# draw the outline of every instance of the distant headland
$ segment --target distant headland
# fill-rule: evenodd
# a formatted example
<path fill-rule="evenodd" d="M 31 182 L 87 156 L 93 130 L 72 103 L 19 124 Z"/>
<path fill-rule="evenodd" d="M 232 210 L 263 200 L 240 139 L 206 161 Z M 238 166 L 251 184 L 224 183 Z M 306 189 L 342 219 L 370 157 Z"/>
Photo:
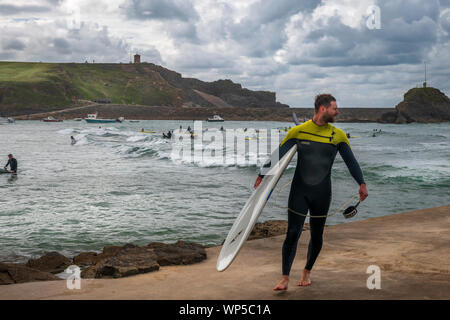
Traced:
<path fill-rule="evenodd" d="M 411 88 L 404 96 L 404 100 L 397 105 L 393 111 L 383 114 L 379 122 L 396 123 L 409 123 L 413 122 L 426 123 L 447 122 L 450 121 L 450 99 L 438 89 L 424 86 L 423 88 Z"/>
<path fill-rule="evenodd" d="M 0 117 L 12 117 L 19 119 L 37 120 L 50 116 L 61 119 L 85 118 L 87 113 L 98 112 L 102 117 L 115 118 L 123 116 L 127 119 L 170 120 L 203 120 L 217 113 L 227 120 L 262 121 L 292 121 L 291 115 L 294 110 L 300 119 L 311 118 L 314 113 L 313 108 L 292 108 L 277 101 L 275 92 L 249 90 L 230 80 L 221 80 L 206 82 L 192 78 L 183 78 L 181 74 L 158 65 L 138 61 L 134 63 L 51 63 L 23 62 L 0 62 Z M 428 122 L 443 122 L 450 121 L 450 99 L 438 89 L 424 86 L 424 88 L 412 88 L 404 96 L 404 100 L 394 108 L 340 108 L 339 122 L 370 122 L 393 123 Z"/>
<path fill-rule="evenodd" d="M 267 91 L 251 91 L 230 80 L 220 80 L 212 82 L 206 82 L 192 78 L 184 78 L 178 73 L 151 63 L 132 63 L 128 64 L 118 63 L 44 63 L 0 62 L 0 113 L 9 116 L 23 115 L 65 109 L 71 106 L 83 105 L 87 100 L 101 104 L 160 106 L 177 108 L 184 107 L 228 108 L 235 107 L 276 108 L 287 108 L 290 106 L 276 102 L 276 93 Z"/>

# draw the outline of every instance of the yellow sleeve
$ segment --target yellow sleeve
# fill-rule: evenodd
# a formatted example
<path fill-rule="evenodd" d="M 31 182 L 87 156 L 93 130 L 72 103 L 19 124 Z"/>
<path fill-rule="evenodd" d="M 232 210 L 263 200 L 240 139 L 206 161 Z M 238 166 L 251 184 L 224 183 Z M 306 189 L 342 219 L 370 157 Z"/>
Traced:
<path fill-rule="evenodd" d="M 298 126 L 292 127 L 288 132 L 287 134 L 282 141 L 280 145 L 280 147 L 284 145 L 286 141 L 287 141 L 293 138 L 298 130 L 300 125 Z"/>
<path fill-rule="evenodd" d="M 343 130 L 335 127 L 335 131 L 336 135 L 335 136 L 335 145 L 337 145 L 342 142 L 345 142 L 350 148 L 350 144 L 346 134 Z"/>

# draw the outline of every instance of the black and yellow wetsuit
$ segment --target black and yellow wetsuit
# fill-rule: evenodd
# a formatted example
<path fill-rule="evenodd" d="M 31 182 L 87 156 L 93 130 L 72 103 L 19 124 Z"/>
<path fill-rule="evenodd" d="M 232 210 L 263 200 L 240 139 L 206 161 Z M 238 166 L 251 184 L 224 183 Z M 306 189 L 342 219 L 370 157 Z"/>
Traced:
<path fill-rule="evenodd" d="M 322 216 L 328 213 L 331 200 L 331 169 L 336 155 L 339 151 L 351 174 L 360 186 L 364 181 L 362 172 L 351 150 L 348 139 L 344 131 L 330 124 L 318 126 L 311 120 L 291 129 L 281 143 L 278 152 L 278 160 L 297 143 L 298 156 L 297 165 L 291 187 L 288 204 L 288 229 L 282 252 L 283 259 L 282 268 L 283 275 L 289 275 L 292 263 L 295 257 L 298 240 L 302 232 L 305 216 L 293 212 L 297 212 L 306 215 L 309 211 L 311 216 Z M 325 217 L 310 219 L 310 226 L 311 238 L 308 248 L 307 262 L 305 268 L 310 271 L 322 247 L 322 237 L 326 219 Z M 269 167 L 271 163 L 267 162 L 263 167 Z"/>

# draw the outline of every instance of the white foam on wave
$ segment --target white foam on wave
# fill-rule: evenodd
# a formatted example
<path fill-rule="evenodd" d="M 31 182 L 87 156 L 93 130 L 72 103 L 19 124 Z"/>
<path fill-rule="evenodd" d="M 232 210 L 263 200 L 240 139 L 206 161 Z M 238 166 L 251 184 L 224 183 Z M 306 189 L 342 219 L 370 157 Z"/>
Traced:
<path fill-rule="evenodd" d="M 134 136 L 130 136 L 125 140 L 128 142 L 136 142 L 144 140 L 147 138 L 145 135 L 132 135 Z"/>
<path fill-rule="evenodd" d="M 76 142 L 75 146 L 86 145 L 89 143 L 87 139 L 86 134 L 80 134 L 82 133 L 75 135 L 74 137 L 76 141 Z"/>
<path fill-rule="evenodd" d="M 65 134 L 70 134 L 76 131 L 75 130 L 74 128 L 66 128 L 68 129 L 64 129 L 57 131 L 58 134 L 67 135 Z"/>

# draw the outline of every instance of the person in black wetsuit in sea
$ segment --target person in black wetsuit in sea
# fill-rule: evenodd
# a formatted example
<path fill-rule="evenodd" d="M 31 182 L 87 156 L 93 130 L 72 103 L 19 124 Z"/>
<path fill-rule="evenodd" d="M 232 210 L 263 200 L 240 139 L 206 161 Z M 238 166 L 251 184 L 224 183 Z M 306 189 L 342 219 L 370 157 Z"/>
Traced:
<path fill-rule="evenodd" d="M 337 151 L 341 155 L 351 174 L 359 186 L 360 201 L 363 201 L 368 195 L 362 172 L 356 160 L 350 147 L 349 141 L 344 131 L 330 124 L 339 113 L 337 109 L 336 99 L 327 93 L 316 96 L 315 105 L 315 113 L 313 119 L 291 129 L 281 143 L 278 150 L 278 159 L 282 158 L 293 146 L 297 144 L 298 161 L 292 184 L 288 202 L 288 229 L 282 249 L 282 280 L 272 289 L 277 290 L 287 290 L 290 270 L 296 254 L 297 245 L 301 234 L 306 214 L 310 212 L 310 227 L 311 239 L 308 246 L 307 261 L 298 284 L 300 286 L 307 286 L 311 284 L 310 273 L 322 247 L 322 239 L 326 218 L 329 208 L 331 200 L 331 170 Z M 255 182 L 255 189 L 259 186 L 264 176 L 260 173 Z M 262 168 L 267 168 L 271 166 L 270 160 Z"/>
<path fill-rule="evenodd" d="M 17 173 L 17 160 L 12 156 L 14 155 L 10 154 L 8 156 L 9 159 L 7 163 L 4 167 L 5 171 L 8 165 L 10 166 L 10 171 L 13 173 Z"/>

